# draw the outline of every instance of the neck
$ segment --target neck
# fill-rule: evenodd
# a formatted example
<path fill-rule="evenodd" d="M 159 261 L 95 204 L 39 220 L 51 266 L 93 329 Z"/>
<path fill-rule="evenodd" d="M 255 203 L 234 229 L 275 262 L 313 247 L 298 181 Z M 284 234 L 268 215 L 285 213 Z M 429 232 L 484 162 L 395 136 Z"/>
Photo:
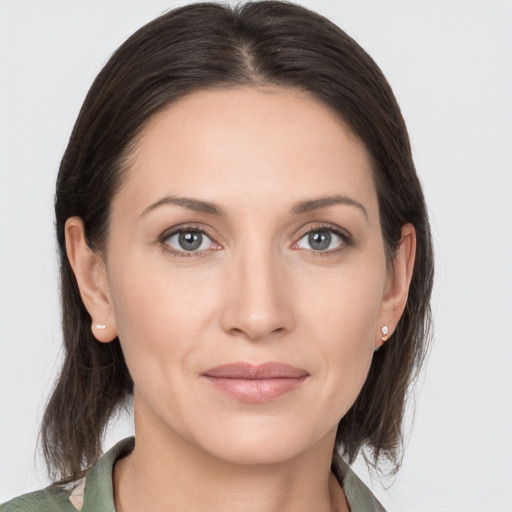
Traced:
<path fill-rule="evenodd" d="M 319 511 L 349 511 L 342 489 L 330 471 L 334 437 L 330 434 L 318 444 L 290 460 L 269 463 L 251 464 L 239 464 L 214 457 L 167 427 L 147 424 L 147 415 L 143 421 L 135 413 L 136 441 L 134 452 L 116 463 L 114 474 L 114 491 L 117 512 L 131 512 L 137 510 L 167 511 L 172 510 L 179 512 L 193 510 L 197 512 L 236 511 L 252 512 Z"/>

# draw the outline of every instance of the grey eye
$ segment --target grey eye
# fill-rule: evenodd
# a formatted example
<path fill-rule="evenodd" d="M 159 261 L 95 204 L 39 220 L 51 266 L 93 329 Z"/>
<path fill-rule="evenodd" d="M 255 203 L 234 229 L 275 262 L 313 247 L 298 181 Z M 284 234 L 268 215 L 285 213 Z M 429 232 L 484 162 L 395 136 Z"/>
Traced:
<path fill-rule="evenodd" d="M 322 251 L 331 250 L 337 248 L 344 243 L 341 236 L 330 230 L 324 229 L 312 231 L 304 236 L 298 241 L 298 246 L 303 249 L 308 249 L 316 251 Z"/>
<path fill-rule="evenodd" d="M 185 251 L 189 252 L 201 250 L 209 248 L 212 244 L 212 240 L 202 232 L 193 230 L 177 232 L 166 239 L 166 244 L 179 251 Z"/>

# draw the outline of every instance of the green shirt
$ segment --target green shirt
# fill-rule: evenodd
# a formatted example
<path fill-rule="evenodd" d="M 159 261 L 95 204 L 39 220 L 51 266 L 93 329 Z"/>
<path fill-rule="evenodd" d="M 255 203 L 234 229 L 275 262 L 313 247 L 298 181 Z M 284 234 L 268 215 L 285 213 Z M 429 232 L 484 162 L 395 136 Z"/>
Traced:
<path fill-rule="evenodd" d="M 0 506 L 0 512 L 78 512 L 115 512 L 112 476 L 115 462 L 129 453 L 133 450 L 135 439 L 131 437 L 123 440 L 118 443 L 101 457 L 97 464 L 88 471 L 84 479 L 66 486 L 55 486 L 23 495 L 12 500 Z M 335 471 L 347 498 L 351 512 L 386 512 L 382 506 L 348 465 L 344 464 Z M 83 493 L 83 503 L 81 509 L 76 509 L 72 502 L 82 502 Z"/>

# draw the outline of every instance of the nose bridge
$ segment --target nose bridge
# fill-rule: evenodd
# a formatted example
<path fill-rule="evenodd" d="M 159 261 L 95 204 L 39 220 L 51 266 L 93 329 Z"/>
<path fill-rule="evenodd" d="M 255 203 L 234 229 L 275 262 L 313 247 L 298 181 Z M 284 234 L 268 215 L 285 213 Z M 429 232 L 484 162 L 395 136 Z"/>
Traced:
<path fill-rule="evenodd" d="M 292 318 L 284 286 L 282 282 L 284 277 L 278 252 L 274 248 L 270 241 L 263 242 L 262 240 L 254 239 L 240 245 L 235 252 L 234 250 L 229 282 L 229 290 L 226 297 L 226 307 L 224 313 L 224 328 L 232 333 L 244 334 L 252 340 L 265 338 L 272 334 L 283 333 L 291 328 Z"/>

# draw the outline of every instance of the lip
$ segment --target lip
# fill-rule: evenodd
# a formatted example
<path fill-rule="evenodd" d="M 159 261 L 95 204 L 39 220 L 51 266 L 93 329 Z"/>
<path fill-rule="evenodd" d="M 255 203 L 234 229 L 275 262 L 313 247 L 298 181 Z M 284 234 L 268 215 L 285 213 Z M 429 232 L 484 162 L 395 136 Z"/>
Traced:
<path fill-rule="evenodd" d="M 250 403 L 260 403 L 274 400 L 298 388 L 310 374 L 306 371 L 283 363 L 272 362 L 256 365 L 238 362 L 217 366 L 206 371 L 201 375 L 218 390 L 224 394 L 237 400 Z"/>

